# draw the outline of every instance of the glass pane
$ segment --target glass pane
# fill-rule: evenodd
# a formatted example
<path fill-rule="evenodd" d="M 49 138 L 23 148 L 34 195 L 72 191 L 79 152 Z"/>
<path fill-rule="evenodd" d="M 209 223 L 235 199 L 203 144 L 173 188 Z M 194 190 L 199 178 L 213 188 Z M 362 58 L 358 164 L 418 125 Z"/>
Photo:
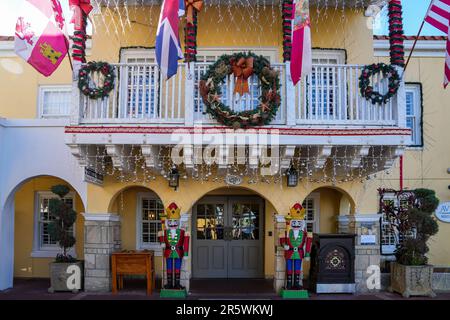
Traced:
<path fill-rule="evenodd" d="M 256 204 L 247 204 L 235 203 L 233 204 L 232 221 L 232 234 L 234 240 L 256 240 L 260 237 L 257 231 L 257 227 L 259 223 L 259 206 Z"/>
<path fill-rule="evenodd" d="M 198 204 L 197 207 L 197 239 L 214 240 L 219 240 L 223 239 L 224 219 L 224 204 Z"/>

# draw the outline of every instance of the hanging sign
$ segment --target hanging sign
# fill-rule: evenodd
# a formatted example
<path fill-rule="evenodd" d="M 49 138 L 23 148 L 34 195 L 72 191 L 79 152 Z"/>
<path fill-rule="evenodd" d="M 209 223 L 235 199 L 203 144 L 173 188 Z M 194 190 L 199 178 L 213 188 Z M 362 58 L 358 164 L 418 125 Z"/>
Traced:
<path fill-rule="evenodd" d="M 435 212 L 437 219 L 443 222 L 450 223 L 450 202 L 442 202 L 444 203 L 440 203 L 436 211 Z"/>
<path fill-rule="evenodd" d="M 86 167 L 85 170 L 85 177 L 84 179 L 86 182 L 101 186 L 103 186 L 103 182 L 104 178 L 103 174 L 96 172 L 94 169 Z"/>
<path fill-rule="evenodd" d="M 236 186 L 241 184 L 243 180 L 242 177 L 241 177 L 237 175 L 227 175 L 225 178 L 225 182 L 229 185 L 234 185 Z"/>

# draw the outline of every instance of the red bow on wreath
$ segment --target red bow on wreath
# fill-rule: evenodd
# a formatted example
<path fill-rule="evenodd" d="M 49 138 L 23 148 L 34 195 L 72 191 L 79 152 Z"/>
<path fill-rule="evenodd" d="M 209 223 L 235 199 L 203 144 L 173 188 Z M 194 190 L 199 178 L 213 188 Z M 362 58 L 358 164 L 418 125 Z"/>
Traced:
<path fill-rule="evenodd" d="M 91 12 L 93 8 L 91 4 L 90 0 L 69 0 L 69 5 L 70 7 L 73 11 L 73 15 L 71 20 L 72 21 L 70 22 L 75 24 L 75 30 L 81 30 L 83 27 L 83 13 L 87 16 Z"/>
<path fill-rule="evenodd" d="M 245 93 L 249 93 L 248 78 L 254 73 L 253 66 L 253 57 L 245 58 L 242 57 L 238 60 L 231 60 L 232 69 L 233 73 L 236 78 L 234 93 L 238 93 L 242 96 Z"/>

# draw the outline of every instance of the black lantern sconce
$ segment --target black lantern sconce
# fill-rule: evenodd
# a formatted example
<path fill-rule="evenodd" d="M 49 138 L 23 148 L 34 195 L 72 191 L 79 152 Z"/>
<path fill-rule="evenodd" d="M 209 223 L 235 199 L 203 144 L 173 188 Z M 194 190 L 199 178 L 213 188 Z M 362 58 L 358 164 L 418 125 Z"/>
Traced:
<path fill-rule="evenodd" d="M 169 187 L 172 187 L 176 191 L 179 186 L 179 181 L 180 175 L 178 169 L 174 166 L 169 173 L 168 177 L 169 179 Z"/>
<path fill-rule="evenodd" d="M 287 183 L 287 187 L 296 187 L 298 184 L 298 173 L 296 169 L 291 165 L 287 171 L 286 172 Z"/>

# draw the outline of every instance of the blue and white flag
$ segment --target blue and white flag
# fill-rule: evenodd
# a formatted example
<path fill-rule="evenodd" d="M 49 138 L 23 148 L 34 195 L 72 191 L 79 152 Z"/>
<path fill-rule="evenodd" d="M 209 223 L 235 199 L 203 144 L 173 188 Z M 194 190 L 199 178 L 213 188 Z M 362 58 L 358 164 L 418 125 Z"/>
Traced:
<path fill-rule="evenodd" d="M 184 15 L 185 9 L 185 5 L 184 0 L 164 0 L 162 5 L 156 37 L 156 57 L 162 76 L 167 80 L 177 73 L 178 65 L 178 60 L 183 58 L 183 54 L 181 49 L 178 30 L 180 17 Z"/>

